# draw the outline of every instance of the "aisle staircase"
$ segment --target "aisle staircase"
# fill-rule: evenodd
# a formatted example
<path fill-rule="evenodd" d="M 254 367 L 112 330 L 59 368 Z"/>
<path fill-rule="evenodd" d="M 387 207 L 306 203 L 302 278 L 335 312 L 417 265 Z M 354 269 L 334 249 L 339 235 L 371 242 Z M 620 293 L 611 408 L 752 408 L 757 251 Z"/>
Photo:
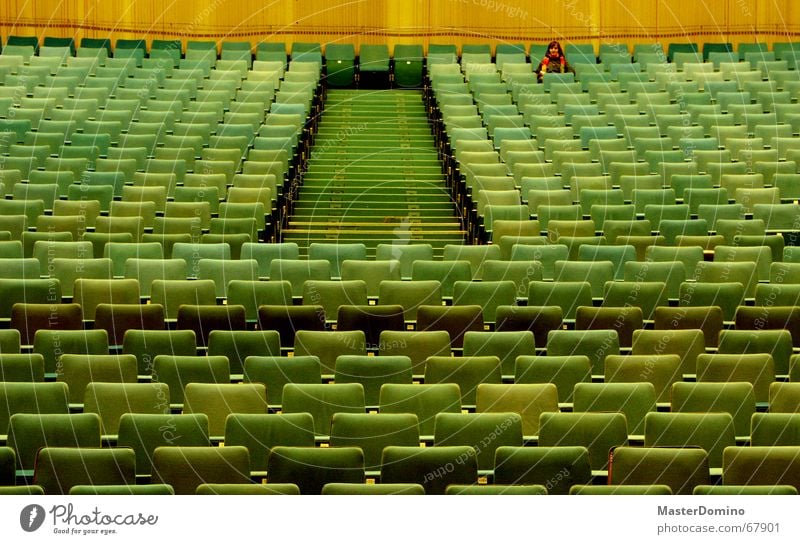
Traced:
<path fill-rule="evenodd" d="M 291 213 L 282 233 L 282 241 L 298 243 L 303 255 L 312 242 L 364 242 L 371 257 L 378 244 L 430 243 L 439 257 L 445 244 L 463 244 L 465 234 L 450 195 L 427 117 L 421 92 L 413 90 L 343 90 L 329 90 L 305 174 L 292 204 Z"/>

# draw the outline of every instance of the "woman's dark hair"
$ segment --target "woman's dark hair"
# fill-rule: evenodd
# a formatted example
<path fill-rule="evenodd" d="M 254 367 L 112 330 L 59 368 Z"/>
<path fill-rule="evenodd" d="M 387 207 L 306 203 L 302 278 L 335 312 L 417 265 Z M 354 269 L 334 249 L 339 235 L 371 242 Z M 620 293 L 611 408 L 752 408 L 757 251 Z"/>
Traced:
<path fill-rule="evenodd" d="M 546 56 L 549 56 L 549 52 L 552 47 L 558 47 L 559 57 L 565 57 L 562 47 L 558 41 L 551 41 L 548 45 L 546 53 Z"/>

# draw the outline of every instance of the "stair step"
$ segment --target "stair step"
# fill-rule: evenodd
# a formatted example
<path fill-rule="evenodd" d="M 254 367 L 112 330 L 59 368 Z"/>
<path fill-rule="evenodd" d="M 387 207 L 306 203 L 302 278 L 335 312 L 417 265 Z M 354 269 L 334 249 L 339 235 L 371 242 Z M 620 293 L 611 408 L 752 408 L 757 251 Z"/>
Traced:
<path fill-rule="evenodd" d="M 457 224 L 451 225 L 444 224 L 440 225 L 431 225 L 425 228 L 405 228 L 398 230 L 396 226 L 390 226 L 383 227 L 379 224 L 365 223 L 323 223 L 323 224 L 299 222 L 299 223 L 290 222 L 288 226 L 288 231 L 322 232 L 329 232 L 333 231 L 342 232 L 360 232 L 366 235 L 375 234 L 388 234 L 393 236 L 397 236 L 399 232 L 412 234 L 432 233 L 436 232 L 449 234 L 462 232 Z"/>
<path fill-rule="evenodd" d="M 305 250 L 300 253 L 305 255 L 306 249 L 311 243 L 351 242 L 362 242 L 369 248 L 374 248 L 379 244 L 390 244 L 395 243 L 400 239 L 396 236 L 370 236 L 358 231 L 347 233 L 331 232 L 326 234 L 312 233 L 300 231 L 283 230 L 283 237 L 284 241 L 296 243 Z M 441 236 L 435 233 L 427 233 L 401 238 L 411 243 L 429 243 L 436 249 L 448 244 L 462 244 L 464 240 L 464 232 Z"/>
<path fill-rule="evenodd" d="M 411 158 L 392 160 L 384 158 L 379 155 L 368 155 L 349 157 L 321 157 L 312 155 L 314 167 L 323 167 L 340 168 L 344 167 L 383 168 L 389 169 L 404 168 L 418 168 L 423 167 L 441 169 L 441 165 L 438 160 L 429 158 L 415 159 L 409 159 Z"/>
<path fill-rule="evenodd" d="M 413 159 L 429 159 L 434 161 L 438 160 L 438 153 L 422 147 L 418 148 L 400 148 L 389 145 L 388 146 L 378 145 L 371 146 L 365 145 L 361 146 L 349 145 L 345 148 L 325 147 L 321 147 L 311 153 L 311 158 L 366 157 L 372 157 L 388 161 L 402 160 L 404 156 Z"/>
<path fill-rule="evenodd" d="M 371 181 L 374 183 L 378 182 L 397 181 L 439 182 L 444 183 L 446 177 L 442 174 L 430 174 L 426 175 L 418 174 L 410 174 L 405 176 L 398 174 L 383 174 L 379 172 L 348 173 L 340 172 L 318 172 L 311 174 L 311 181 L 317 181 L 330 182 L 335 181 L 339 182 L 360 181 Z"/>
<path fill-rule="evenodd" d="M 411 191 L 432 192 L 439 192 L 443 194 L 450 194 L 442 184 L 443 176 L 427 176 L 420 178 L 393 176 L 389 178 L 366 174 L 360 175 L 341 176 L 334 173 L 325 174 L 320 173 L 315 175 L 312 179 L 305 180 L 300 190 L 307 188 L 338 190 L 363 190 L 371 188 L 375 188 L 383 192 L 390 192 L 394 191 L 406 193 Z"/>
<path fill-rule="evenodd" d="M 422 196 L 443 196 L 448 197 L 449 193 L 438 185 L 424 184 L 413 184 L 364 182 L 343 184 L 338 183 L 306 183 L 299 191 L 305 196 L 316 194 L 329 194 L 333 196 L 373 194 L 388 198 L 396 195 L 401 197 Z"/>
<path fill-rule="evenodd" d="M 421 203 L 444 202 L 449 204 L 450 198 L 448 194 L 442 193 L 431 193 L 427 194 L 414 192 L 403 193 L 375 190 L 371 191 L 367 189 L 345 191 L 341 190 L 331 192 L 324 190 L 306 191 L 300 191 L 300 196 L 304 199 L 313 200 L 317 202 L 332 201 L 337 202 L 355 200 L 355 202 L 372 201 L 379 201 L 391 200 L 390 204 L 413 203 Z"/>
<path fill-rule="evenodd" d="M 368 140 L 377 136 L 383 137 L 388 141 L 392 141 L 396 139 L 415 139 L 433 142 L 434 138 L 427 127 L 417 128 L 408 127 L 404 130 L 398 130 L 401 128 L 394 124 L 388 124 L 385 126 L 376 126 L 360 130 L 357 125 L 350 123 L 341 127 L 335 126 L 327 127 L 323 125 L 319 126 L 316 135 L 317 140 L 327 138 L 341 140 L 345 139 L 349 141 L 353 140 L 364 139 Z M 342 133 L 347 126 L 350 131 Z"/>
<path fill-rule="evenodd" d="M 321 200 L 310 199 L 306 202 L 305 199 L 298 199 L 294 205 L 294 209 L 299 213 L 306 209 L 318 210 L 320 211 L 325 209 L 334 210 L 340 210 L 344 209 L 353 213 L 357 210 L 363 209 L 369 212 L 376 213 L 378 209 L 383 211 L 388 210 L 399 211 L 400 205 L 396 203 L 377 200 L 360 199 L 356 202 L 346 198 L 341 199 L 333 199 Z M 449 201 L 435 202 L 426 202 L 405 202 L 406 211 L 429 211 L 434 210 L 444 213 L 452 209 L 452 205 Z"/>
<path fill-rule="evenodd" d="M 399 173 L 408 174 L 429 174 L 433 173 L 438 174 L 442 174 L 442 168 L 441 164 L 435 164 L 426 166 L 413 164 L 394 164 L 388 165 L 379 163 L 375 165 L 358 163 L 354 164 L 348 164 L 344 169 L 336 168 L 332 168 L 324 162 L 320 163 L 315 162 L 309 165 L 307 172 L 312 173 L 319 171 L 329 171 L 353 173 L 375 172 L 379 171 L 385 174 Z"/>
<path fill-rule="evenodd" d="M 413 221 L 419 221 L 426 225 L 428 221 L 451 222 L 458 217 L 449 203 L 440 203 L 434 206 L 420 207 L 415 205 L 411 205 L 380 208 L 371 204 L 367 206 L 362 205 L 354 206 L 348 206 L 341 203 L 305 202 L 298 200 L 294 209 L 294 214 L 290 220 L 301 220 L 306 217 L 315 220 L 321 220 L 326 215 L 340 220 L 344 217 L 348 217 L 352 221 L 379 221 L 384 223 L 391 221 L 397 222 L 406 220 Z"/>
<path fill-rule="evenodd" d="M 362 110 L 340 111 L 332 112 L 331 116 L 320 122 L 320 126 L 334 126 L 341 125 L 353 129 L 354 121 L 358 121 L 365 128 L 387 126 L 393 125 L 402 127 L 429 128 L 425 110 L 415 113 L 394 110 L 389 116 L 387 113 L 389 109 L 385 110 Z M 376 121 L 376 116 L 388 117 L 388 119 Z"/>

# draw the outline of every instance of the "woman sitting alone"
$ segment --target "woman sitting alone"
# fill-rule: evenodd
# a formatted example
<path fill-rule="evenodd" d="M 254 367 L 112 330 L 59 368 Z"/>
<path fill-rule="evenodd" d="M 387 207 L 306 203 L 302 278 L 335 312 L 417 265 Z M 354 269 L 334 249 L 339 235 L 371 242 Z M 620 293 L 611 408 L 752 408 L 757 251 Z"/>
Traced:
<path fill-rule="evenodd" d="M 567 61 L 562 48 L 558 41 L 552 41 L 548 46 L 546 54 L 537 67 L 536 70 L 538 81 L 541 82 L 545 73 L 563 73 L 570 72 L 574 74 L 576 72 Z"/>

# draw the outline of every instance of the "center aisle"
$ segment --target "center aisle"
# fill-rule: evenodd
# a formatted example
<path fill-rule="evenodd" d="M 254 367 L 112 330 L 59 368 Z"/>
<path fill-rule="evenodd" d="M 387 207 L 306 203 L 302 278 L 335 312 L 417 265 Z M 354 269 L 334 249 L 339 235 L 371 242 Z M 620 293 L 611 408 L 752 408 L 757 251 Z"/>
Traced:
<path fill-rule="evenodd" d="M 297 243 L 303 256 L 312 242 L 365 243 L 369 257 L 374 257 L 377 244 L 398 244 L 429 243 L 434 247 L 434 256 L 441 257 L 443 245 L 463 243 L 465 234 L 448 189 L 426 113 L 421 92 L 414 90 L 329 90 L 306 172 L 294 203 L 287 227 L 283 231 L 283 241 Z"/>

